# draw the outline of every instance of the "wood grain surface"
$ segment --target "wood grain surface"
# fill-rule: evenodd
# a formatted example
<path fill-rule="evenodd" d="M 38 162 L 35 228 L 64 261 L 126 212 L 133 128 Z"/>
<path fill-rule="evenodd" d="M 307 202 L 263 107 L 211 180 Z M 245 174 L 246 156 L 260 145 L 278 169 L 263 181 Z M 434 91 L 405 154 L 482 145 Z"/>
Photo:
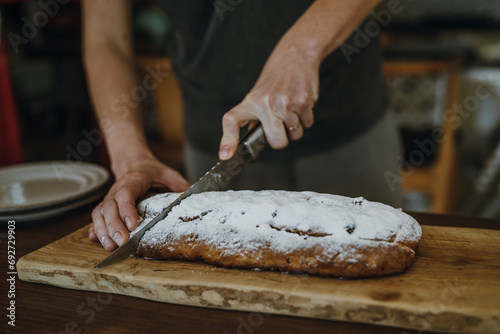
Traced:
<path fill-rule="evenodd" d="M 107 254 L 97 243 L 90 242 L 87 237 L 88 227 L 81 228 L 73 233 L 21 258 L 17 263 L 19 279 L 74 289 L 115 293 L 164 302 L 186 305 L 317 318 L 445 332 L 500 332 L 500 231 L 480 229 L 430 226 L 423 226 L 423 236 L 415 264 L 405 274 L 382 278 L 343 280 L 273 272 L 240 270 L 220 268 L 197 262 L 153 261 L 132 258 L 107 268 L 93 269 L 94 265 Z"/>

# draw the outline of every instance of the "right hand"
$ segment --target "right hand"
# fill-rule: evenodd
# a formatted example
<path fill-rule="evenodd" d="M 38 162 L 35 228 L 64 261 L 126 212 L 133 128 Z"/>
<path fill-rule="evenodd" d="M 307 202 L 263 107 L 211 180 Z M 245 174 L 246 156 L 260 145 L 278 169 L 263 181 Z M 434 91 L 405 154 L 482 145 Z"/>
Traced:
<path fill-rule="evenodd" d="M 101 203 L 93 210 L 92 215 L 93 223 L 89 230 L 89 239 L 93 241 L 99 240 L 103 246 L 108 252 L 113 250 L 129 239 L 129 231 L 134 230 L 138 224 L 139 217 L 136 207 L 136 201 L 147 193 L 150 188 L 167 188 L 172 191 L 177 192 L 182 192 L 189 188 L 190 183 L 182 177 L 180 173 L 169 167 L 163 164 L 151 155 L 146 154 L 137 156 L 130 157 L 124 162 L 120 163 L 115 172 L 116 177 L 116 181 L 111 188 Z"/>
<path fill-rule="evenodd" d="M 219 150 L 219 157 L 222 161 L 232 157 L 236 151 L 239 140 L 240 128 L 251 122 L 260 121 L 265 132 L 267 141 L 272 148 L 279 149 L 286 147 L 290 140 L 299 140 L 303 135 L 304 128 L 309 128 L 314 124 L 313 106 L 318 98 L 319 82 L 319 70 L 320 62 L 315 58 L 310 56 L 307 51 L 295 46 L 291 43 L 284 43 L 280 41 L 267 61 L 255 85 L 245 97 L 242 102 L 224 114 L 222 122 L 223 132 Z"/>

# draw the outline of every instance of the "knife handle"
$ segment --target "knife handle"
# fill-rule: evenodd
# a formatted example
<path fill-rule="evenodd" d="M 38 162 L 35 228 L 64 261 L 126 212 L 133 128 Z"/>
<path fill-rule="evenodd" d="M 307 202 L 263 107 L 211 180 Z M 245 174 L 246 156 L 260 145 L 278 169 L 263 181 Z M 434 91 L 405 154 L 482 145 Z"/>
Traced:
<path fill-rule="evenodd" d="M 267 140 L 263 129 L 262 124 L 259 124 L 253 128 L 244 136 L 239 145 L 238 149 L 241 149 L 244 155 L 245 159 L 249 162 L 257 160 L 259 154 L 262 150 L 267 144 Z"/>

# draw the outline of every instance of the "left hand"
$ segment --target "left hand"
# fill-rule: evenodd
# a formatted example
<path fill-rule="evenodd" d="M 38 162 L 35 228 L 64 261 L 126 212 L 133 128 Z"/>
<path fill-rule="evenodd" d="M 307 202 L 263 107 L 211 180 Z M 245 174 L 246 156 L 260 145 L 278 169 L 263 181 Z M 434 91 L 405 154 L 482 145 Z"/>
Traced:
<path fill-rule="evenodd" d="M 240 128 L 252 122 L 261 121 L 268 142 L 273 149 L 280 149 L 286 147 L 289 140 L 299 140 L 303 135 L 303 129 L 311 127 L 314 121 L 313 112 L 313 107 L 318 97 L 319 71 L 319 62 L 313 57 L 308 56 L 306 52 L 293 45 L 283 45 L 275 49 L 266 63 L 257 82 L 241 103 L 226 113 L 223 118 L 223 132 L 219 152 L 219 157 L 222 161 L 232 157 L 238 145 Z"/>

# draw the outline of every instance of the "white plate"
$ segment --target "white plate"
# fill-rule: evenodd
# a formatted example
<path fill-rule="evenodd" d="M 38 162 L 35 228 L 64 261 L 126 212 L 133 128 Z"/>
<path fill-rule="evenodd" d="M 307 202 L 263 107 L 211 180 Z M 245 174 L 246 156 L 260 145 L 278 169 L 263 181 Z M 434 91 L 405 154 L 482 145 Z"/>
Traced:
<path fill-rule="evenodd" d="M 0 212 L 3 216 L 7 213 L 21 213 L 26 210 L 37 210 L 73 201 L 90 194 L 106 184 L 109 179 L 109 174 L 106 169 L 95 164 L 80 162 L 54 161 L 50 162 L 40 162 L 17 165 L 0 168 Z"/>
<path fill-rule="evenodd" d="M 66 212 L 93 202 L 101 198 L 107 193 L 107 187 L 101 190 L 84 197 L 71 202 L 62 204 L 58 206 L 53 206 L 47 207 L 43 209 L 30 211 L 8 213 L 4 212 L 0 212 L 0 221 L 6 221 L 13 220 L 17 223 L 22 222 L 27 222 L 44 219 L 60 215 Z"/>

